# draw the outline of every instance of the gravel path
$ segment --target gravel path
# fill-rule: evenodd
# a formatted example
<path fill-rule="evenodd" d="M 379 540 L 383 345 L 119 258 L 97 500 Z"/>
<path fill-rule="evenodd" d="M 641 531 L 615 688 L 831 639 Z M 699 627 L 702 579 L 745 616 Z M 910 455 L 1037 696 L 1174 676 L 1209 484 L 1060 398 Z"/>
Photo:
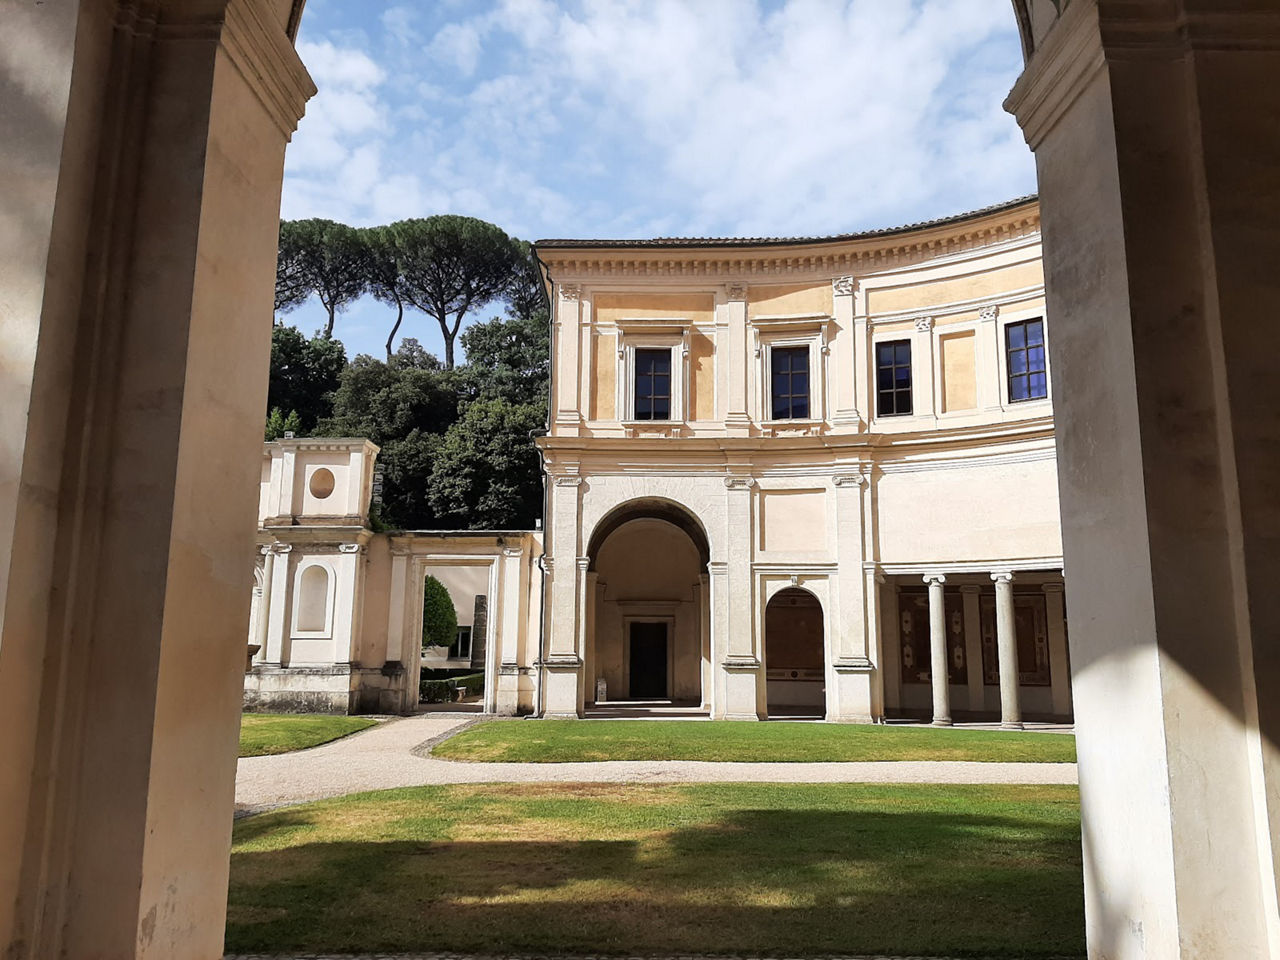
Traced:
<path fill-rule="evenodd" d="M 688 761 L 624 761 L 552 763 L 478 763 L 449 761 L 430 756 L 429 746 L 477 720 L 476 716 L 434 713 L 386 721 L 373 728 L 315 748 L 285 754 L 239 759 L 236 789 L 237 817 L 278 806 L 375 789 L 436 784 L 513 782 L 683 783 L 698 782 L 815 782 L 994 784 L 1076 784 L 1075 763 L 997 763 L 958 761 L 827 762 L 809 763 L 751 763 Z"/>

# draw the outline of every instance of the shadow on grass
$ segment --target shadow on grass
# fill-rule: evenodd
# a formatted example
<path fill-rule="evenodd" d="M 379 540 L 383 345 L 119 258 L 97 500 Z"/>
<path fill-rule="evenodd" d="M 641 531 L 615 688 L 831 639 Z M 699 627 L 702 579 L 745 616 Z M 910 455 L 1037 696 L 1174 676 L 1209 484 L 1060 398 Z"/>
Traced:
<path fill-rule="evenodd" d="M 637 839 L 538 840 L 536 820 L 513 823 L 511 839 L 425 842 L 307 843 L 272 852 L 239 852 L 233 856 L 227 947 L 242 951 L 414 951 L 567 953 L 812 955 L 874 953 L 1034 958 L 1084 955 L 1079 825 L 1045 819 L 941 813 L 802 810 L 726 810 L 706 823 L 647 834 Z M 306 823 L 274 821 L 266 832 L 306 828 Z"/>

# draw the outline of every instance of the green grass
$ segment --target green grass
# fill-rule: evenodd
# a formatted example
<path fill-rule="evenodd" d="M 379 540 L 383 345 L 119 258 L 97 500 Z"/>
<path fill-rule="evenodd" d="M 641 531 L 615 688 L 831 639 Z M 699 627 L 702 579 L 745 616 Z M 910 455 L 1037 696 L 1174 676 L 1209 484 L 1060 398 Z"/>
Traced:
<path fill-rule="evenodd" d="M 493 721 L 472 727 L 434 747 L 435 756 L 456 760 L 511 762 L 559 762 L 613 760 L 697 760 L 755 762 L 936 760 L 1070 762 L 1075 760 L 1074 736 L 1058 734 L 792 722 L 714 722 L 630 720 L 566 720 L 546 719 Z"/>
<path fill-rule="evenodd" d="M 263 714 L 247 713 L 242 715 L 239 757 L 248 757 L 282 753 L 315 746 L 340 738 L 375 725 L 376 721 L 368 718 L 314 714 Z"/>
<path fill-rule="evenodd" d="M 822 784 L 654 786 L 564 785 L 424 787 L 350 796 L 251 817 L 235 824 L 226 944 L 230 952 L 456 952 L 480 954 L 568 954 L 804 956 L 875 954 L 1021 958 L 1081 956 L 1085 953 L 1078 792 L 1067 786 L 929 786 Z"/>

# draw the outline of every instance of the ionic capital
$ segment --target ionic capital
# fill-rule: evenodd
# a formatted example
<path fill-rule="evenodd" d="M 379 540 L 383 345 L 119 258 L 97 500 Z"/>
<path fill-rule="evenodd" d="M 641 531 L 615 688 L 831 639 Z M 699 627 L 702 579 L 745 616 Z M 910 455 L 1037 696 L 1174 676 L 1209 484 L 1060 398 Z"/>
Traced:
<path fill-rule="evenodd" d="M 998 304 L 981 307 L 979 311 L 979 319 L 982 321 L 994 321 L 998 319 L 1000 308 Z"/>
<path fill-rule="evenodd" d="M 857 290 L 857 282 L 855 278 L 851 276 L 846 276 L 833 279 L 832 284 L 833 294 L 838 296 L 843 295 L 851 295 Z"/>
<path fill-rule="evenodd" d="M 833 477 L 833 482 L 835 486 L 840 487 L 850 487 L 848 486 L 860 487 L 868 482 L 868 477 L 864 474 L 842 474 Z"/>
<path fill-rule="evenodd" d="M 923 316 L 914 319 L 915 328 L 917 332 L 930 332 L 933 328 L 935 319 L 931 316 Z"/>
<path fill-rule="evenodd" d="M 558 487 L 579 487 L 583 481 L 581 477 L 573 475 L 567 476 L 557 476 L 555 479 L 555 485 Z"/>
<path fill-rule="evenodd" d="M 927 574 L 922 577 L 923 582 L 930 586 L 938 585 L 940 586 L 946 583 L 946 576 L 943 574 Z"/>
<path fill-rule="evenodd" d="M 730 283 L 726 285 L 726 298 L 730 301 L 742 301 L 746 300 L 748 287 L 746 283 Z"/>
<path fill-rule="evenodd" d="M 754 478 L 749 476 L 725 476 L 724 481 L 725 487 L 731 490 L 746 490 L 753 486 L 755 482 Z"/>
<path fill-rule="evenodd" d="M 1013 571 L 997 571 L 990 574 L 992 580 L 997 584 L 1004 583 L 1012 583 L 1014 576 Z"/>
<path fill-rule="evenodd" d="M 582 291 L 581 285 L 577 284 L 562 284 L 560 287 L 560 299 L 567 301 L 576 301 L 580 300 Z"/>

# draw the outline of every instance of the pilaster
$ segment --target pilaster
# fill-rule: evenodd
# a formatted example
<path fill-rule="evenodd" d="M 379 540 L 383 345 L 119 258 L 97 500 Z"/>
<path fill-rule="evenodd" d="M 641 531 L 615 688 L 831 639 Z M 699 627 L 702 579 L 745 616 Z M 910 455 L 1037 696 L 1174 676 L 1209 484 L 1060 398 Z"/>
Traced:
<path fill-rule="evenodd" d="M 855 430 L 860 426 L 859 403 L 857 397 L 858 381 L 865 378 L 858 376 L 856 365 L 857 356 L 856 343 L 858 333 L 855 321 L 855 296 L 858 290 L 857 280 L 850 275 L 832 280 L 833 308 L 836 331 L 833 354 L 835 371 L 833 424 Z"/>
<path fill-rule="evenodd" d="M 837 570 L 835 578 L 834 605 L 836 622 L 832 624 L 833 649 L 829 651 L 835 697 L 828 696 L 828 719 L 849 722 L 871 722 L 879 716 L 872 690 L 875 665 L 872 656 L 863 578 L 864 506 L 863 499 L 868 479 L 862 472 L 838 473 L 833 479 L 835 490 L 837 534 Z"/>
<path fill-rule="evenodd" d="M 749 355 L 746 303 L 748 289 L 746 283 L 731 283 L 726 286 L 726 301 L 728 349 L 727 363 L 728 387 L 726 429 L 730 436 L 746 436 L 750 434 L 752 421 L 748 409 L 748 396 L 747 387 Z"/>

